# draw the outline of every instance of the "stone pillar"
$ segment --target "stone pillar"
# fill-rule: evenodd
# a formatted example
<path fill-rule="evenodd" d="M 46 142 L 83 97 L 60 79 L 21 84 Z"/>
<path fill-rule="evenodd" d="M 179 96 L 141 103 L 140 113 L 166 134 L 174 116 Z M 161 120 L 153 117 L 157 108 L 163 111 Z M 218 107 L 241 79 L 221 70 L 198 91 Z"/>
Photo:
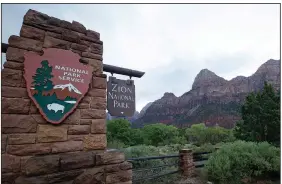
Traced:
<path fill-rule="evenodd" d="M 180 159 L 180 169 L 182 173 L 183 176 L 186 177 L 190 177 L 194 175 L 194 171 L 195 167 L 193 161 L 193 154 L 191 149 L 183 149 L 179 151 Z"/>
<path fill-rule="evenodd" d="M 29 10 L 24 17 L 22 26 L 20 32 L 20 36 L 11 36 L 8 41 L 9 47 L 6 54 L 7 61 L 4 65 L 1 78 L 2 86 L 1 90 L 2 94 L 1 120 L 2 138 L 1 146 L 2 166 L 2 183 L 29 184 L 73 183 L 77 184 L 104 183 L 131 182 L 131 165 L 125 161 L 123 153 L 114 152 L 108 153 L 106 150 L 107 145 L 106 132 L 106 75 L 103 74 L 103 43 L 100 39 L 100 34 L 95 31 L 88 30 L 81 23 L 74 21 L 72 23 L 52 17 L 42 13 L 33 10 Z M 29 97 L 27 91 L 24 76 L 23 78 L 24 66 L 24 53 L 29 51 L 41 54 L 43 48 L 58 48 L 67 50 L 71 50 L 81 56 L 80 62 L 93 66 L 93 73 L 89 91 L 81 101 L 78 106 L 68 118 L 60 124 L 56 126 L 45 121 Z"/>

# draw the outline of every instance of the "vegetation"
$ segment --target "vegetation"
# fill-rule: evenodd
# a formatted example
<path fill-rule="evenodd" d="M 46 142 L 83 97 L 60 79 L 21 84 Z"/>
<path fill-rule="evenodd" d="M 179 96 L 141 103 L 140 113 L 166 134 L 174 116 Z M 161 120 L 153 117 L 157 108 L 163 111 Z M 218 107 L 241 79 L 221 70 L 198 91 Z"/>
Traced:
<path fill-rule="evenodd" d="M 189 148 L 196 152 L 211 151 L 214 153 L 210 156 L 201 176 L 206 176 L 208 180 L 218 184 L 227 183 L 241 184 L 243 180 L 250 179 L 252 180 L 257 179 L 279 178 L 280 170 L 280 131 L 280 97 L 271 86 L 266 83 L 262 92 L 254 93 L 247 96 L 245 104 L 241 108 L 242 119 L 234 129 L 226 129 L 219 127 L 207 127 L 201 123 L 192 125 L 190 128 L 180 129 L 173 126 L 168 126 L 160 123 L 147 125 L 139 129 L 135 129 L 131 128 L 130 123 L 123 119 L 117 119 L 107 122 L 108 148 L 115 148 L 123 150 L 127 158 L 132 158 L 148 156 L 156 156 L 177 154 L 180 149 Z M 134 169 L 161 165 L 176 161 L 174 158 L 170 161 L 158 160 L 134 163 Z M 180 177 L 175 175 L 168 178 L 164 177 L 152 183 L 164 183 L 164 181 L 175 181 L 175 177 Z M 166 170 L 169 171 L 176 167 L 171 167 Z M 216 146 L 221 148 L 215 152 Z"/>

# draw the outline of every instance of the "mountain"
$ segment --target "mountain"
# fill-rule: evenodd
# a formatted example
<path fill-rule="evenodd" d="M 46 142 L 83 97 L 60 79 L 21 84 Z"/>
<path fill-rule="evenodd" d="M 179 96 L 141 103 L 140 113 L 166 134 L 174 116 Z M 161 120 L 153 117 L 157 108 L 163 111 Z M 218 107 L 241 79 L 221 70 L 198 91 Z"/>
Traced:
<path fill-rule="evenodd" d="M 203 122 L 209 126 L 216 125 L 228 128 L 234 127 L 236 121 L 240 120 L 240 108 L 246 97 L 250 92 L 259 91 L 262 89 L 265 81 L 272 84 L 276 90 L 280 90 L 280 67 L 281 65 L 280 60 L 276 60 L 270 59 L 259 67 L 255 73 L 248 77 L 238 76 L 230 80 L 227 80 L 218 76 L 213 72 L 207 69 L 204 69 L 199 72 L 195 78 L 191 90 L 178 97 L 171 93 L 164 93 L 163 97 L 155 101 L 147 108 L 145 113 L 132 124 L 133 127 L 141 127 L 145 125 L 158 122 L 168 124 L 172 124 L 179 127 L 186 127 L 196 123 Z"/>
<path fill-rule="evenodd" d="M 69 84 L 61 85 L 56 85 L 52 88 L 54 89 L 58 89 L 65 90 L 63 89 L 67 88 L 69 92 L 74 92 L 78 94 L 83 94 L 81 92 L 70 83 Z"/>
<path fill-rule="evenodd" d="M 150 107 L 153 102 L 150 102 L 144 106 L 140 112 L 139 117 L 139 118 L 143 116 L 148 108 Z"/>

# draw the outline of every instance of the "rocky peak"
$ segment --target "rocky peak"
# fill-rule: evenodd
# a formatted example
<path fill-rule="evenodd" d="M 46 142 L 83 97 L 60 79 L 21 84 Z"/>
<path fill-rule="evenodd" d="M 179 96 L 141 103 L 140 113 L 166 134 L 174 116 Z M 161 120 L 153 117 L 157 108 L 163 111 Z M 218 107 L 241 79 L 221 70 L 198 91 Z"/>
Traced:
<path fill-rule="evenodd" d="M 168 92 L 164 93 L 164 94 L 162 98 L 163 99 L 171 98 L 175 98 L 176 97 L 173 93 Z"/>
<path fill-rule="evenodd" d="M 207 69 L 202 69 L 197 75 L 192 86 L 192 89 L 194 89 L 205 86 L 214 85 L 222 85 L 227 81 L 221 77 L 218 76 L 213 72 Z"/>
<path fill-rule="evenodd" d="M 260 66 L 257 71 L 256 71 L 254 75 L 260 75 L 266 73 L 272 74 L 276 74 L 280 73 L 280 67 L 281 63 L 280 60 L 277 60 L 271 59 L 269 60 Z"/>

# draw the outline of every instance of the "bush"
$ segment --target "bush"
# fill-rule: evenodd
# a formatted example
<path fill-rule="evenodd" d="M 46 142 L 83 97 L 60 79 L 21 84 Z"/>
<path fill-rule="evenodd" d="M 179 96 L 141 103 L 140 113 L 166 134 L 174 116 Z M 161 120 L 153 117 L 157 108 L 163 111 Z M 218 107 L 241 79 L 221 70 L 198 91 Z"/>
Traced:
<path fill-rule="evenodd" d="M 233 143 L 228 143 L 224 145 L 216 152 L 212 153 L 205 167 L 206 172 L 207 170 L 209 180 L 218 183 L 222 184 L 229 183 L 241 183 L 242 179 L 247 178 L 251 178 L 255 179 L 261 177 L 267 177 L 271 174 L 279 174 L 280 170 L 280 150 L 266 142 L 261 143 L 257 143 L 241 141 L 237 141 Z"/>

